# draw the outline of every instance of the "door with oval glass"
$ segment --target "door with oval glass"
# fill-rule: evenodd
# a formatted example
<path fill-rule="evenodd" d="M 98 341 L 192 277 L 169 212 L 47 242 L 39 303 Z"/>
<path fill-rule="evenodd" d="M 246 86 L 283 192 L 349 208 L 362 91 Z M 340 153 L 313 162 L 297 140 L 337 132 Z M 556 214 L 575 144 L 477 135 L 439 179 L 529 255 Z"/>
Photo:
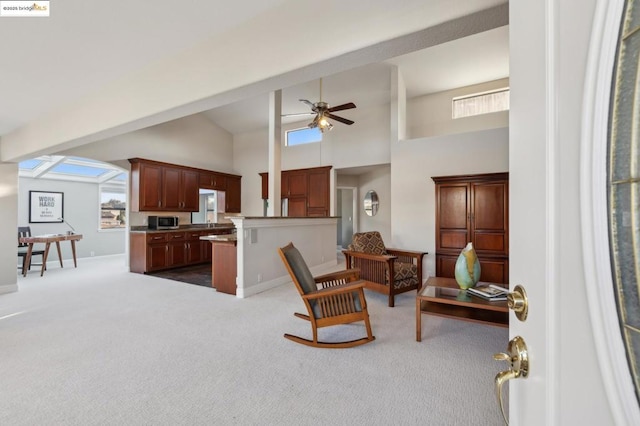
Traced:
<path fill-rule="evenodd" d="M 621 336 L 633 334 L 633 328 L 620 326 L 611 276 L 621 274 L 620 268 L 629 268 L 633 253 L 616 265 L 610 261 L 621 253 L 609 241 L 610 234 L 638 238 L 624 222 L 627 216 L 632 224 L 639 216 L 638 203 L 624 207 L 624 199 L 617 198 L 607 167 L 613 165 L 616 171 L 633 170 L 635 178 L 618 184 L 637 188 L 630 198 L 637 197 L 638 153 L 637 123 L 638 85 L 638 12 L 622 20 L 625 2 L 630 13 L 640 8 L 638 0 L 551 0 L 544 2 L 509 2 L 510 81 L 511 99 L 509 119 L 510 225 L 510 283 L 525 285 L 530 303 L 528 319 L 523 323 L 510 314 L 509 334 L 514 342 L 500 358 L 522 362 L 519 335 L 526 340 L 528 379 L 509 380 L 509 420 L 512 425 L 615 424 L 640 424 L 639 404 L 632 385 L 640 379 L 632 375 Z M 626 166 L 616 165 L 610 140 L 610 134 L 622 136 L 627 153 L 620 156 Z M 618 46 L 623 46 L 630 59 L 628 64 L 615 64 Z M 625 105 L 636 112 L 625 117 L 619 116 Z M 615 79 L 615 70 L 626 75 L 626 79 Z M 612 130 L 612 125 L 628 125 L 626 129 Z M 621 22 L 631 26 L 621 33 Z M 502 381 L 510 375 L 506 373 L 495 381 Z M 611 227 L 619 219 L 621 228 Z M 616 101 L 614 94 L 617 89 L 621 95 Z"/>

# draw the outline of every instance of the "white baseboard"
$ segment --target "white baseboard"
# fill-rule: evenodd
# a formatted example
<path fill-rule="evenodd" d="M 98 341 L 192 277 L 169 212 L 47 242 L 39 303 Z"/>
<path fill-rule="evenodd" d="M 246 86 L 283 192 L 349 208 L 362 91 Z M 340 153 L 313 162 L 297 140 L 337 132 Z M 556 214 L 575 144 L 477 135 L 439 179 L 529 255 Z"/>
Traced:
<path fill-rule="evenodd" d="M 16 284 L 0 285 L 0 294 L 2 294 L 15 292 L 19 291 L 18 290 L 17 282 Z"/>
<path fill-rule="evenodd" d="M 287 283 L 292 283 L 291 277 L 288 274 L 271 280 L 256 284 L 246 288 L 242 288 L 238 287 L 236 290 L 236 297 L 241 298 L 245 298 L 277 287 Z M 311 272 L 314 276 L 336 271 L 343 268 L 337 264 L 337 260 L 334 260 L 309 268 Z"/>

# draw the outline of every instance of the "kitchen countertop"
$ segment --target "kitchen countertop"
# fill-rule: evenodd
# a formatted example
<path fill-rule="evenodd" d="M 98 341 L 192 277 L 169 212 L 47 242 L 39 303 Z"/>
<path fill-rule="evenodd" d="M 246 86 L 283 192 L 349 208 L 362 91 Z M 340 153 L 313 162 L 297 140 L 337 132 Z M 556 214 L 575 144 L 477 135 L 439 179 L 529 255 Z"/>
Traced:
<path fill-rule="evenodd" d="M 180 225 L 178 229 L 150 229 L 145 226 L 133 226 L 129 229 L 131 233 L 159 233 L 174 232 L 197 231 L 209 231 L 214 232 L 219 231 L 223 231 L 227 232 L 236 228 L 232 223 L 228 224 L 213 224 L 209 226 L 205 224 L 194 224 Z"/>
<path fill-rule="evenodd" d="M 232 234 L 210 235 L 206 236 L 202 236 L 201 235 L 200 240 L 213 241 L 217 241 L 230 242 L 237 241 L 237 234 L 234 233 Z"/>

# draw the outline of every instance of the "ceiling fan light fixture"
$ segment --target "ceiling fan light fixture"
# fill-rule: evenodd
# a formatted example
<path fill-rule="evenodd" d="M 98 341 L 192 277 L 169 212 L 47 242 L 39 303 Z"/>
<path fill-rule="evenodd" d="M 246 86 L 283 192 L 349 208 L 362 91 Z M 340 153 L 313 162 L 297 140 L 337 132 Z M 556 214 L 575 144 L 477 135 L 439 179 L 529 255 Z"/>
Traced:
<path fill-rule="evenodd" d="M 323 113 L 316 122 L 316 125 L 320 130 L 323 134 L 326 131 L 328 131 L 332 130 L 333 126 L 326 118 Z"/>

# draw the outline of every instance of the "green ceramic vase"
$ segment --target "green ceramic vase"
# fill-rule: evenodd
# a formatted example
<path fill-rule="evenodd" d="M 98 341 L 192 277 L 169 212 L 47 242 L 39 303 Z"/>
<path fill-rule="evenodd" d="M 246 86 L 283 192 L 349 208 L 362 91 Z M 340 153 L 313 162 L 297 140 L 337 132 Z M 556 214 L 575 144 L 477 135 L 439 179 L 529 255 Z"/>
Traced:
<path fill-rule="evenodd" d="M 470 241 L 461 252 L 455 264 L 455 278 L 460 288 L 467 289 L 476 285 L 480 278 L 481 269 L 480 264 L 475 251 L 471 242 Z"/>

